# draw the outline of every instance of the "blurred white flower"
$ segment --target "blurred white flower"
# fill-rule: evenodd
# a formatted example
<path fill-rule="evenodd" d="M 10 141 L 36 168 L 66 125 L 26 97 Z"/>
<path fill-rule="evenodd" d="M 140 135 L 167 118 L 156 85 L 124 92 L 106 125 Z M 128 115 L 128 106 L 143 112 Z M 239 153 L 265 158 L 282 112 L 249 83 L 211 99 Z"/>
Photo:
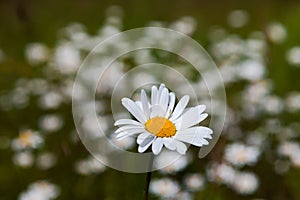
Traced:
<path fill-rule="evenodd" d="M 233 183 L 233 189 L 237 191 L 238 193 L 246 195 L 254 193 L 257 189 L 259 185 L 259 181 L 255 174 L 248 172 L 240 172 L 236 174 Z"/>
<path fill-rule="evenodd" d="M 168 178 L 160 178 L 162 179 L 158 179 L 151 181 L 150 186 L 150 191 L 161 198 L 172 198 L 180 191 L 180 187 L 178 183 Z"/>
<path fill-rule="evenodd" d="M 208 180 L 219 183 L 223 183 L 229 185 L 231 185 L 234 181 L 236 172 L 234 168 L 224 163 L 218 164 L 215 163 L 207 168 L 207 174 Z"/>
<path fill-rule="evenodd" d="M 249 14 L 244 10 L 235 10 L 231 12 L 230 12 L 227 19 L 229 25 L 235 28 L 240 28 L 246 25 L 249 20 Z"/>
<path fill-rule="evenodd" d="M 103 172 L 106 168 L 106 166 L 99 161 L 92 157 L 89 157 L 89 158 L 79 161 L 76 163 L 75 164 L 75 168 L 76 172 L 82 175 L 98 174 Z"/>
<path fill-rule="evenodd" d="M 133 137 L 129 137 L 125 138 L 122 140 L 118 140 L 115 136 L 115 134 L 114 134 L 112 135 L 111 136 L 111 137 L 113 144 L 117 146 L 122 149 L 128 149 L 132 147 L 133 147 L 133 146 L 135 143 L 135 139 Z"/>
<path fill-rule="evenodd" d="M 123 69 L 124 65 L 120 62 L 115 62 L 111 64 L 110 64 L 108 68 L 105 68 L 105 70 L 101 76 L 101 80 L 100 78 L 99 83 L 98 89 L 97 89 L 100 94 L 105 94 L 112 91 L 117 83 L 121 78 L 124 74 Z M 98 76 L 97 73 L 96 75 Z"/>
<path fill-rule="evenodd" d="M 184 180 L 184 183 L 187 189 L 191 191 L 198 191 L 203 189 L 205 182 L 205 180 L 203 176 L 199 174 L 190 174 L 186 176 Z"/>
<path fill-rule="evenodd" d="M 48 60 L 50 55 L 49 54 L 49 50 L 44 44 L 40 43 L 31 43 L 27 45 L 25 49 L 25 56 L 27 60 L 29 63 L 30 64 L 34 66 L 35 65 L 37 65 L 47 61 Z"/>
<path fill-rule="evenodd" d="M 151 103 L 149 103 L 146 94 L 144 90 L 141 91 L 141 101 L 135 102 L 128 98 L 122 98 L 122 105 L 139 121 L 128 119 L 121 119 L 116 121 L 115 125 L 121 127 L 115 131 L 118 133 L 117 138 L 122 139 L 131 136 L 138 135 L 137 142 L 139 145 L 138 150 L 141 154 L 152 145 L 152 152 L 157 156 L 161 151 L 163 146 L 170 150 L 175 150 L 181 154 L 185 154 L 187 147 L 184 142 L 192 144 L 199 147 L 210 144 L 206 139 L 211 139 L 212 129 L 202 126 L 194 126 L 203 121 L 208 115 L 203 112 L 207 106 L 202 105 L 186 109 L 189 100 L 189 96 L 182 97 L 175 108 L 175 94 L 167 89 L 164 84 L 160 84 L 159 90 L 156 86 L 152 86 Z"/>
<path fill-rule="evenodd" d="M 256 131 L 252 132 L 249 132 L 247 138 L 246 137 L 247 144 L 254 146 L 257 146 L 258 148 L 262 147 L 265 141 L 266 141 L 266 137 L 267 137 L 266 135 L 260 132 Z"/>
<path fill-rule="evenodd" d="M 260 150 L 257 147 L 253 146 L 247 146 L 243 144 L 239 143 L 235 143 L 227 146 L 225 150 L 225 154 L 224 156 L 227 161 L 236 166 L 243 167 L 241 166 L 247 165 L 251 165 L 256 163 L 259 155 L 260 154 Z"/>
<path fill-rule="evenodd" d="M 183 156 L 178 153 L 174 151 L 170 151 L 164 150 L 156 157 L 155 162 L 154 164 L 158 167 L 164 167 L 159 170 L 159 171 L 163 173 L 170 173 L 170 174 L 178 172 L 182 170 L 188 165 L 190 161 L 189 156 Z"/>
<path fill-rule="evenodd" d="M 34 157 L 32 153 L 28 151 L 24 151 L 22 152 L 17 152 L 13 157 L 13 161 L 15 165 L 26 168 L 32 166 L 34 161 Z"/>
<path fill-rule="evenodd" d="M 278 148 L 278 151 L 279 155 L 287 156 L 290 160 L 292 164 L 296 167 L 300 167 L 300 144 L 295 142 L 284 141 Z"/>
<path fill-rule="evenodd" d="M 289 93 L 285 101 L 285 103 L 286 107 L 289 112 L 299 112 L 300 110 L 300 92 L 292 92 L 290 93 Z"/>
<path fill-rule="evenodd" d="M 54 62 L 55 68 L 56 69 L 63 74 L 74 74 L 79 67 L 81 62 L 80 54 L 79 50 L 70 44 L 67 43 L 65 44 L 60 45 L 56 48 Z"/>
<path fill-rule="evenodd" d="M 133 77 L 132 75 L 132 81 L 133 85 L 144 85 L 142 84 L 146 82 L 150 83 L 154 83 L 157 82 L 156 77 L 149 73 L 145 73 L 141 72 L 139 73 L 135 73 Z"/>
<path fill-rule="evenodd" d="M 186 191 L 181 191 L 179 192 L 175 195 L 176 196 L 170 199 L 174 200 L 192 200 L 194 199 L 191 193 L 190 193 Z"/>
<path fill-rule="evenodd" d="M 39 124 L 42 129 L 48 132 L 53 132 L 57 131 L 62 128 L 64 121 L 63 123 L 63 119 L 60 115 L 54 114 L 47 114 L 49 115 L 42 116 L 39 121 Z"/>
<path fill-rule="evenodd" d="M 268 37 L 270 40 L 271 41 L 278 44 L 284 42 L 287 36 L 287 31 L 285 27 L 285 26 L 280 23 L 276 22 L 272 22 L 274 23 L 269 24 L 266 29 L 266 33 Z"/>
<path fill-rule="evenodd" d="M 59 107 L 63 100 L 63 98 L 60 93 L 59 93 L 56 91 L 50 91 L 40 96 L 39 103 L 40 107 L 44 109 L 55 109 Z"/>
<path fill-rule="evenodd" d="M 60 192 L 58 187 L 55 185 L 45 180 L 41 180 L 43 181 L 38 181 L 33 183 L 29 185 L 28 189 L 24 192 L 21 193 L 18 199 L 21 200 L 50 200 L 54 199 L 58 197 Z"/>
<path fill-rule="evenodd" d="M 235 35 L 229 35 L 222 40 L 215 43 L 211 46 L 211 51 L 214 56 L 218 59 L 223 60 L 229 57 L 229 58 L 234 57 L 241 55 L 244 51 L 245 47 L 245 42 L 239 37 Z"/>
<path fill-rule="evenodd" d="M 289 50 L 288 51 L 286 55 L 286 58 L 289 64 L 292 65 L 299 67 L 300 67 L 300 46 L 296 46 L 294 47 Z"/>
<path fill-rule="evenodd" d="M 194 30 L 195 31 L 197 23 L 195 19 L 193 17 L 185 16 L 187 17 L 183 17 L 176 21 L 172 24 L 171 24 L 170 28 L 183 33 L 189 35 L 193 34 Z"/>
<path fill-rule="evenodd" d="M 250 81 L 254 81 L 261 80 L 264 76 L 266 72 L 266 67 L 260 61 L 256 60 L 245 60 L 237 66 L 237 71 L 236 73 L 242 78 Z"/>
<path fill-rule="evenodd" d="M 31 79 L 29 82 L 29 88 L 32 94 L 39 95 L 47 93 L 49 88 L 48 84 L 46 80 L 41 78 L 34 78 L 36 79 Z"/>
<path fill-rule="evenodd" d="M 37 166 L 39 169 L 46 170 L 53 167 L 56 163 L 57 159 L 55 154 L 48 152 L 44 152 L 40 154 L 37 157 L 36 162 Z"/>
<path fill-rule="evenodd" d="M 292 157 L 295 152 L 300 152 L 300 145 L 298 144 L 299 143 L 286 141 L 284 142 L 283 143 L 279 145 L 278 149 L 278 153 L 281 155 L 285 156 Z"/>
<path fill-rule="evenodd" d="M 250 83 L 245 90 L 244 89 L 242 93 L 243 97 L 243 102 L 248 102 L 245 104 L 250 104 L 248 103 L 255 104 L 259 104 L 263 98 L 267 96 L 271 91 L 272 85 L 270 81 L 265 80 L 261 80 L 261 81 Z"/>
<path fill-rule="evenodd" d="M 12 149 L 16 150 L 31 149 L 39 148 L 44 142 L 44 140 L 40 135 L 38 132 L 35 132 L 31 130 L 25 130 L 20 132 L 18 137 L 12 140 Z"/>
<path fill-rule="evenodd" d="M 262 100 L 263 107 L 267 113 L 272 114 L 278 114 L 282 112 L 284 108 L 284 105 L 282 100 L 277 96 L 273 96 L 275 95 L 271 96 L 268 96 Z"/>
<path fill-rule="evenodd" d="M 141 49 L 141 50 L 134 52 L 133 55 L 134 59 L 138 66 L 139 65 L 149 63 L 154 63 L 155 61 L 155 60 L 152 54 L 151 55 L 151 50 L 149 49 Z"/>

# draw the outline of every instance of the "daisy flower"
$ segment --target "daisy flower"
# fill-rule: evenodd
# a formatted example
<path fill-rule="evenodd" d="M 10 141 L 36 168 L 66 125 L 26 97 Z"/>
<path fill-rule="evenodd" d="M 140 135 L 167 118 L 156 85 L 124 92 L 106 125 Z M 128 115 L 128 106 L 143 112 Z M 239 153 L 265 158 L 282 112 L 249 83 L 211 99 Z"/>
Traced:
<path fill-rule="evenodd" d="M 189 101 L 189 96 L 187 95 L 183 96 L 175 107 L 175 94 L 167 89 L 164 84 L 161 84 L 159 88 L 152 86 L 151 91 L 151 99 L 149 103 L 145 90 L 141 91 L 141 101 L 134 101 L 128 98 L 122 98 L 122 104 L 132 115 L 137 120 L 129 119 L 120 119 L 115 122 L 115 126 L 120 126 L 116 131 L 118 139 L 123 139 L 130 136 L 137 136 L 138 152 L 143 153 L 152 145 L 152 152 L 157 156 L 161 151 L 163 146 L 170 150 L 174 150 L 181 154 L 185 154 L 187 149 L 187 144 L 191 144 L 199 147 L 210 144 L 207 140 L 212 138 L 211 135 L 213 131 L 210 128 L 197 125 L 208 116 L 204 111 L 206 107 L 205 105 L 199 105 L 195 107 L 187 108 L 186 107 Z"/>

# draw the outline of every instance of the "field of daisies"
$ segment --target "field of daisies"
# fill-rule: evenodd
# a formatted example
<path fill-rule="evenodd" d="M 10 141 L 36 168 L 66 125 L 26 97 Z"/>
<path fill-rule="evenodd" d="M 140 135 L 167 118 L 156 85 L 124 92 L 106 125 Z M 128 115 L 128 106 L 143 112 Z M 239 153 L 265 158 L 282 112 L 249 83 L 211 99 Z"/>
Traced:
<path fill-rule="evenodd" d="M 152 167 L 159 169 L 153 172 L 149 182 L 149 199 L 162 199 L 163 200 L 298 200 L 300 197 L 300 2 L 278 0 L 274 4 L 257 2 L 242 4 L 236 0 L 227 5 L 210 3 L 175 1 L 169 5 L 167 2 L 116 1 L 115 3 L 88 1 L 65 1 L 61 3 L 42 1 L 40 3 L 17 1 L 4 1 L 0 3 L 0 200 L 69 200 L 69 199 L 118 200 L 119 199 L 145 199 L 146 173 L 126 173 L 107 166 L 107 162 L 99 162 L 99 157 L 91 154 L 82 142 L 82 135 L 78 134 L 79 129 L 84 131 L 84 137 L 92 141 L 93 148 L 99 148 L 108 153 L 100 156 L 101 161 L 111 160 L 113 146 L 133 153 L 153 152 L 155 157 Z M 149 41 L 157 44 L 167 43 L 168 47 L 181 51 L 178 39 L 169 35 L 154 35 L 148 32 L 143 33 L 148 40 L 133 40 L 122 38 L 105 46 L 99 51 L 95 52 L 85 65 L 89 66 L 84 79 L 79 79 L 74 98 L 73 89 L 77 71 L 84 60 L 97 45 L 115 34 L 137 27 L 164 27 L 187 35 L 203 46 L 218 68 L 224 84 L 220 85 L 213 74 L 207 73 L 205 81 L 193 66 L 177 55 L 157 49 L 142 49 L 120 56 L 105 70 L 105 64 L 114 55 L 115 50 L 149 43 Z M 116 100 L 111 97 L 119 80 L 131 70 L 148 63 L 158 63 L 170 66 L 176 73 L 139 70 L 129 76 L 125 84 L 119 84 L 119 91 L 136 90 L 116 103 L 123 107 L 115 118 L 111 102 Z M 209 144 L 215 136 L 213 127 L 209 127 L 213 110 L 221 110 L 226 107 L 226 117 L 222 133 L 214 148 L 203 158 L 198 157 L 199 149 Z M 84 100 L 95 91 L 95 101 L 87 102 L 78 112 L 86 113 L 92 105 L 95 110 L 97 118 L 82 118 L 75 128 L 71 100 Z M 226 104 L 210 97 L 225 85 Z M 92 79 L 102 73 L 101 86 L 91 91 Z M 197 130 L 202 136 L 191 142 L 184 134 L 191 134 L 191 130 Z M 174 74 L 178 73 L 190 82 L 188 86 Z M 196 60 L 202 58 L 193 52 L 185 51 Z M 155 83 L 144 88 L 135 87 L 150 82 Z M 108 139 L 111 146 L 104 147 L 103 138 Z M 180 116 L 190 118 L 180 125 Z M 194 89 L 195 95 L 189 97 L 189 87 Z M 166 107 L 161 115 L 157 104 Z M 163 129 L 157 130 L 157 124 L 164 124 Z M 104 134 L 99 134 L 98 121 Z M 141 126 L 149 132 L 139 132 Z M 174 94 L 171 88 L 176 88 Z M 187 143 L 193 144 L 187 148 Z M 189 110 L 184 107 L 193 107 Z"/>

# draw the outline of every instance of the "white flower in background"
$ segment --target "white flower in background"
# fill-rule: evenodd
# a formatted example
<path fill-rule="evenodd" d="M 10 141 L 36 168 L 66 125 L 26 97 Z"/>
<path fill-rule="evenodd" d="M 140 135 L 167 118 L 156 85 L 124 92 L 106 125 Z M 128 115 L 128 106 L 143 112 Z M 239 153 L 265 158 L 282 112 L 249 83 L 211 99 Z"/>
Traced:
<path fill-rule="evenodd" d="M 235 10 L 231 12 L 228 16 L 227 20 L 229 25 L 235 28 L 240 28 L 246 25 L 249 20 L 249 14 L 244 10 Z"/>
<path fill-rule="evenodd" d="M 13 161 L 15 165 L 26 168 L 32 166 L 34 161 L 34 157 L 32 153 L 27 151 L 22 151 L 24 152 L 20 152 L 16 153 L 13 157 Z"/>
<path fill-rule="evenodd" d="M 270 114 L 279 114 L 283 111 L 284 107 L 283 101 L 277 96 L 273 95 L 274 96 L 269 96 L 265 97 L 262 101 L 262 105 L 265 111 Z"/>
<path fill-rule="evenodd" d="M 300 145 L 298 144 L 299 143 L 286 141 L 284 142 L 283 143 L 279 145 L 278 149 L 278 153 L 281 155 L 291 157 L 294 153 L 295 152 L 300 152 Z"/>
<path fill-rule="evenodd" d="M 286 107 L 289 112 L 299 112 L 300 110 L 300 92 L 292 92 L 290 93 L 289 93 L 285 101 L 285 103 Z"/>
<path fill-rule="evenodd" d="M 300 46 L 296 46 L 292 48 L 287 52 L 286 57 L 287 60 L 290 65 L 294 65 L 295 66 L 300 67 Z"/>
<path fill-rule="evenodd" d="M 231 185 L 234 181 L 236 172 L 234 168 L 231 166 L 224 163 L 220 164 L 214 164 L 211 166 L 207 168 L 207 174 L 208 180 L 219 183 L 223 183 L 227 185 Z"/>
<path fill-rule="evenodd" d="M 268 37 L 270 40 L 271 41 L 278 44 L 284 42 L 287 36 L 287 31 L 285 27 L 280 23 L 276 22 L 272 22 L 274 23 L 269 24 L 266 29 L 266 33 Z"/>
<path fill-rule="evenodd" d="M 237 73 L 239 77 L 245 79 L 245 80 L 254 81 L 260 80 L 264 77 L 265 73 L 265 67 L 261 62 L 257 60 L 253 60 L 249 59 L 242 62 L 237 68 Z"/>
<path fill-rule="evenodd" d="M 39 154 L 36 160 L 37 167 L 38 167 L 39 169 L 46 170 L 53 167 L 56 164 L 57 160 L 56 155 L 52 153 L 48 152 L 44 152 L 40 154 Z"/>
<path fill-rule="evenodd" d="M 178 192 L 173 198 L 170 199 L 175 200 L 192 200 L 194 199 L 191 193 L 190 193 L 186 191 L 182 191 Z"/>
<path fill-rule="evenodd" d="M 252 131 L 254 132 L 249 132 L 249 133 L 246 139 L 247 143 L 248 144 L 253 146 L 257 146 L 258 148 L 263 146 L 266 140 L 266 135 L 258 131 Z"/>
<path fill-rule="evenodd" d="M 63 74 L 67 74 L 77 72 L 75 71 L 79 68 L 81 61 L 80 54 L 79 50 L 74 47 L 73 45 L 66 43 L 67 44 L 63 44 L 57 47 L 55 54 L 55 68 L 61 72 Z"/>
<path fill-rule="evenodd" d="M 185 34 L 189 35 L 193 34 L 196 28 L 197 24 L 196 20 L 192 17 L 188 16 L 185 16 L 176 21 L 172 24 L 171 24 L 170 28 Z"/>
<path fill-rule="evenodd" d="M 132 147 L 133 147 L 134 143 L 135 143 L 135 139 L 131 137 L 124 138 L 123 140 L 119 140 L 114 136 L 116 135 L 112 135 L 111 138 L 112 141 L 114 145 L 115 145 L 122 149 L 128 149 Z"/>
<path fill-rule="evenodd" d="M 270 81 L 262 80 L 263 81 L 254 82 L 248 85 L 246 89 L 242 92 L 244 105 L 245 104 L 260 104 L 262 99 L 269 95 L 269 92 L 270 94 L 272 88 L 272 84 Z"/>
<path fill-rule="evenodd" d="M 49 50 L 44 44 L 38 43 L 31 43 L 26 46 L 25 52 L 25 56 L 30 65 L 37 65 L 47 61 L 49 57 Z"/>
<path fill-rule="evenodd" d="M 237 143 L 233 143 L 235 144 L 228 145 L 225 150 L 225 159 L 233 165 L 241 167 L 245 165 L 251 165 L 257 162 L 258 157 L 260 153 L 259 149 L 257 147 L 253 146 L 247 146 L 243 144 Z"/>
<path fill-rule="evenodd" d="M 12 148 L 15 150 L 20 150 L 28 148 L 34 148 L 32 149 L 38 148 L 43 144 L 44 140 L 39 134 L 38 132 L 35 132 L 31 130 L 24 130 L 26 131 L 22 131 L 18 134 L 20 135 L 12 141 Z"/>
<path fill-rule="evenodd" d="M 144 90 L 141 91 L 141 101 L 137 101 L 135 102 L 128 98 L 123 98 L 122 101 L 123 106 L 136 118 L 136 120 L 128 119 L 121 119 L 116 121 L 115 125 L 121 127 L 115 131 L 118 133 L 117 138 L 122 139 L 131 136 L 138 135 L 137 142 L 139 144 L 138 151 L 139 153 L 145 152 L 152 144 L 152 152 L 157 156 L 161 151 L 163 146 L 170 150 L 175 150 L 181 154 L 185 154 L 187 149 L 185 142 L 199 147 L 209 144 L 207 140 L 212 138 L 211 135 L 213 131 L 209 128 L 202 126 L 194 126 L 203 121 L 208 115 L 203 112 L 207 106 L 201 105 L 194 107 L 186 108 L 189 100 L 189 96 L 183 96 L 175 107 L 175 94 L 167 89 L 164 84 L 160 84 L 159 90 L 156 86 L 152 86 L 151 103 L 148 102 L 146 94 Z"/>
<path fill-rule="evenodd" d="M 63 119 L 60 115 L 54 114 L 47 114 L 49 115 L 42 116 L 39 121 L 39 126 L 44 130 L 48 132 L 53 132 L 57 131 L 62 128 L 64 121 L 63 123 Z"/>
<path fill-rule="evenodd" d="M 39 104 L 41 108 L 46 109 L 54 109 L 58 108 L 63 101 L 63 98 L 61 94 L 57 91 L 48 91 L 48 92 L 41 95 L 39 99 Z"/>
<path fill-rule="evenodd" d="M 176 194 L 180 191 L 180 187 L 178 183 L 168 178 L 161 178 L 163 179 L 159 179 L 151 181 L 150 186 L 150 191 L 154 194 L 162 198 L 171 198 L 175 197 Z"/>
<path fill-rule="evenodd" d="M 98 174 L 102 172 L 106 169 L 106 166 L 99 161 L 92 157 L 89 157 L 89 158 L 79 161 L 75 164 L 75 168 L 76 172 L 82 175 Z"/>
<path fill-rule="evenodd" d="M 237 173 L 234 179 L 233 186 L 232 184 L 233 189 L 237 191 L 238 193 L 243 194 L 245 195 L 254 193 L 257 189 L 259 185 L 259 181 L 255 174 L 248 172 L 239 172 L 241 173 Z"/>
<path fill-rule="evenodd" d="M 35 95 L 39 95 L 47 93 L 49 88 L 49 84 L 45 79 L 39 78 L 34 78 L 36 79 L 31 79 L 29 82 L 28 86 L 30 90 L 31 93 Z"/>
<path fill-rule="evenodd" d="M 211 46 L 211 51 L 214 56 L 218 59 L 222 60 L 226 60 L 226 58 L 235 56 L 233 57 L 240 56 L 244 51 L 245 47 L 244 41 L 239 37 L 235 35 L 229 35 L 222 40 L 215 43 Z"/>
<path fill-rule="evenodd" d="M 296 167 L 300 167 L 300 144 L 295 142 L 291 142 L 285 141 L 287 142 L 284 142 L 279 146 L 278 151 L 279 155 L 287 156 L 290 160 L 292 164 Z"/>
<path fill-rule="evenodd" d="M 155 160 L 155 163 L 154 163 L 158 168 L 163 167 L 159 171 L 163 173 L 171 173 L 169 174 L 175 173 L 182 170 L 189 164 L 190 160 L 189 156 L 182 156 L 176 152 L 174 151 L 169 151 L 165 150 L 160 153 Z"/>
<path fill-rule="evenodd" d="M 47 181 L 43 180 L 42 181 L 38 181 L 34 183 L 33 182 L 25 192 L 21 193 L 18 199 L 21 200 L 50 200 L 54 199 L 58 197 L 60 192 L 57 186 Z"/>
<path fill-rule="evenodd" d="M 203 189 L 205 182 L 205 180 L 203 176 L 199 174 L 190 174 L 186 176 L 184 180 L 184 183 L 188 190 L 193 191 L 198 191 Z"/>

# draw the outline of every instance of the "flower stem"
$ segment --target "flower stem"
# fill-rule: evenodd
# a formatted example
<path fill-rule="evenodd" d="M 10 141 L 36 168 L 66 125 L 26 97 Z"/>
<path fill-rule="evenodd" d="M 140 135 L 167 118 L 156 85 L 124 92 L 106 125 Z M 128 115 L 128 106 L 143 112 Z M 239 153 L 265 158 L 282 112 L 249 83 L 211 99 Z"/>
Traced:
<path fill-rule="evenodd" d="M 146 178 L 146 184 L 144 192 L 144 200 L 148 200 L 149 196 L 149 186 L 151 181 L 152 171 L 154 156 L 154 155 L 152 152 L 151 155 L 149 162 L 149 167 Z"/>

